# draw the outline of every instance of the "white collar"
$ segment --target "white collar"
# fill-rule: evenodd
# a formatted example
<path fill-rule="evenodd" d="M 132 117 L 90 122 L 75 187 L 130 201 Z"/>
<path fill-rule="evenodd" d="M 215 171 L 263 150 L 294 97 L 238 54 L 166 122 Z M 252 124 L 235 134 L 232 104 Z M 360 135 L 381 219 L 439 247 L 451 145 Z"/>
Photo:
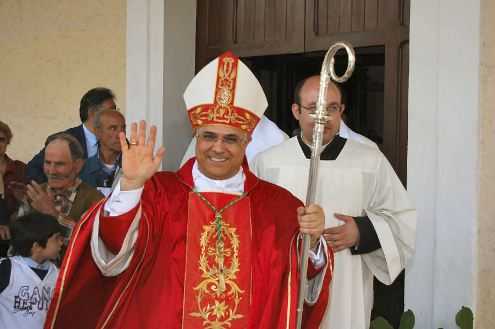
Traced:
<path fill-rule="evenodd" d="M 199 192 L 218 192 L 234 194 L 242 194 L 244 191 L 244 183 L 246 178 L 243 171 L 242 166 L 240 169 L 234 176 L 224 180 L 217 180 L 209 178 L 200 171 L 196 159 L 192 169 L 193 180 L 195 189 Z"/>
<path fill-rule="evenodd" d="M 36 269 L 44 270 L 48 270 L 51 262 L 48 260 L 40 264 L 35 261 L 30 257 L 15 256 L 22 260 L 28 267 Z"/>
<path fill-rule="evenodd" d="M 301 139 L 305 145 L 306 144 L 312 151 L 313 148 L 312 143 L 308 143 L 305 139 L 302 133 L 302 131 L 301 129 L 300 135 Z M 333 140 L 326 144 L 322 144 L 320 151 L 321 152 L 323 152 L 328 145 L 334 140 L 332 139 Z M 338 134 L 333 137 L 335 138 Z"/>

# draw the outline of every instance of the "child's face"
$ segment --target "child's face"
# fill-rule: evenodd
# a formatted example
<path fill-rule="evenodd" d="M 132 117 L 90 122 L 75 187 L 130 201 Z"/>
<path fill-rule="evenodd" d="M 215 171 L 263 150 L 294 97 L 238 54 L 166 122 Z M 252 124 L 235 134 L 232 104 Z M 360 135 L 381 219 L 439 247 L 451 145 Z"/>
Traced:
<path fill-rule="evenodd" d="M 64 241 L 64 240 L 63 236 L 59 233 L 55 233 L 47 240 L 46 247 L 42 249 L 41 253 L 43 257 L 43 258 L 52 260 L 56 259 L 59 254 Z"/>

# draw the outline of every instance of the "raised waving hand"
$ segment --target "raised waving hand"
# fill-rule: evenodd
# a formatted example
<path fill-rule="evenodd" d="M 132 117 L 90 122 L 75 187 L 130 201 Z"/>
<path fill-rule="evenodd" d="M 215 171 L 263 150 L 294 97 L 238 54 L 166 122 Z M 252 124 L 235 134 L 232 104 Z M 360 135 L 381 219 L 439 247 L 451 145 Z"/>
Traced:
<path fill-rule="evenodd" d="M 149 178 L 158 170 L 165 153 L 164 147 L 160 147 L 155 154 L 154 150 L 156 141 L 156 126 L 151 126 L 147 137 L 147 126 L 145 121 L 140 121 L 138 126 L 137 122 L 131 124 L 131 131 L 128 145 L 125 134 L 122 131 L 119 135 L 122 153 L 122 169 L 123 173 L 120 181 L 121 191 L 136 189 L 142 187 Z"/>

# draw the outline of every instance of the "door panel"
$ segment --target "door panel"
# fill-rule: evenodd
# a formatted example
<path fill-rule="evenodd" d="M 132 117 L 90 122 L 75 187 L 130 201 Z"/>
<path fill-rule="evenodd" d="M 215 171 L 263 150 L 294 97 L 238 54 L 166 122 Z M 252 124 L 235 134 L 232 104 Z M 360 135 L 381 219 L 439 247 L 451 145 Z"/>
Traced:
<path fill-rule="evenodd" d="M 304 52 L 304 1 L 298 0 L 203 0 L 198 2 L 197 33 L 197 54 L 196 69 L 200 68 L 224 51 L 231 50 L 237 55 L 241 57 Z"/>

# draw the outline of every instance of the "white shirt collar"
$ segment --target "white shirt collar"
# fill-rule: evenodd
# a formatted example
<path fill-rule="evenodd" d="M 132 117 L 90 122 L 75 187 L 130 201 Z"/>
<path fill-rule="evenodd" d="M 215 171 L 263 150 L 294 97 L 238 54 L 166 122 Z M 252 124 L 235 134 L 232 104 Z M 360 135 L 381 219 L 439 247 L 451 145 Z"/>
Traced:
<path fill-rule="evenodd" d="M 98 141 L 96 135 L 92 132 L 83 124 L 83 128 L 86 142 L 86 146 L 88 155 L 88 158 L 94 156 L 97 152 L 97 143 Z"/>
<path fill-rule="evenodd" d="M 240 169 L 237 174 L 230 178 L 223 180 L 216 180 L 209 178 L 200 171 L 198 166 L 197 161 L 195 161 L 192 169 L 192 173 L 194 185 L 195 189 L 199 192 L 218 192 L 236 194 L 240 194 L 244 192 L 244 185 L 246 177 L 245 176 L 242 167 Z"/>
<path fill-rule="evenodd" d="M 35 261 L 30 257 L 15 256 L 15 257 L 19 257 L 26 265 L 32 268 L 43 270 L 48 270 L 50 266 L 50 261 L 48 261 L 48 260 L 40 264 Z"/>

